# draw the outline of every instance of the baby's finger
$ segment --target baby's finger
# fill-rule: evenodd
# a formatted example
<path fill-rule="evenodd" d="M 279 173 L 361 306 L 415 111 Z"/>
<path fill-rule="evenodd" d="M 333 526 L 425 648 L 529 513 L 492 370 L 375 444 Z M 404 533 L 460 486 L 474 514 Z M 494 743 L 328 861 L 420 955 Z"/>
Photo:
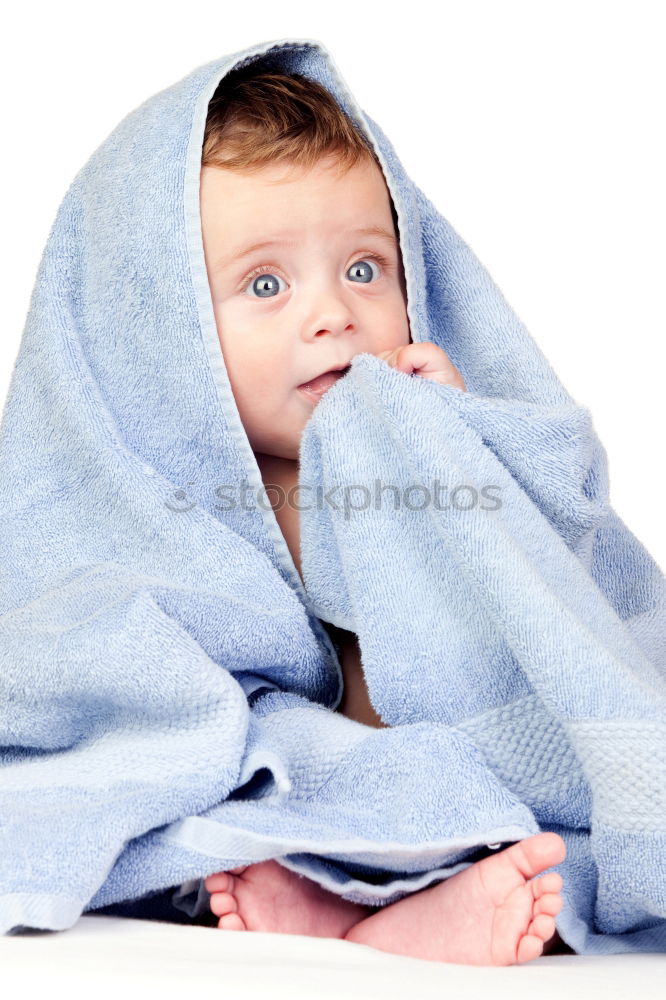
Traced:
<path fill-rule="evenodd" d="M 451 364 L 445 371 L 434 373 L 430 373 L 418 374 L 422 377 L 438 382 L 439 384 L 448 385 L 455 387 L 463 391 L 467 391 L 466 385 L 462 376 L 458 369 Z"/>
<path fill-rule="evenodd" d="M 461 374 L 443 349 L 431 342 L 416 342 L 379 353 L 377 357 L 386 361 L 390 366 L 407 374 L 416 375 L 446 385 L 451 385 L 466 392 L 466 386 Z"/>
<path fill-rule="evenodd" d="M 403 345 L 397 348 L 391 349 L 378 353 L 376 357 L 385 361 L 392 367 L 402 371 L 408 374 L 412 374 L 413 367 L 410 363 L 409 356 L 405 354 L 405 348 L 412 345 Z"/>
<path fill-rule="evenodd" d="M 462 380 L 462 376 L 445 351 L 437 345 L 430 342 L 424 342 L 410 345 L 409 361 L 414 367 L 414 373 L 421 375 L 427 375 L 433 372 L 453 380 Z"/>

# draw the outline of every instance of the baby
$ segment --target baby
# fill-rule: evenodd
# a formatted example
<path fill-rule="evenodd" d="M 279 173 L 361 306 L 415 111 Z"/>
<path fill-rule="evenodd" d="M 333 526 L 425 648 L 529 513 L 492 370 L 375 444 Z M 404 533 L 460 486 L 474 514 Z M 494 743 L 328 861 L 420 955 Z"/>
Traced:
<path fill-rule="evenodd" d="M 322 86 L 299 75 L 259 74 L 240 69 L 224 78 L 210 103 L 203 148 L 200 202 L 205 260 L 220 344 L 238 410 L 277 520 L 296 567 L 301 576 L 298 502 L 281 504 L 277 497 L 297 496 L 299 441 L 314 407 L 360 352 L 370 353 L 403 372 L 466 390 L 462 376 L 443 350 L 433 343 L 412 343 L 406 307 L 406 287 L 393 204 L 373 150 Z M 352 903 L 271 861 L 210 875 L 205 882 L 219 927 L 342 938 L 390 952 L 438 961 L 503 965 L 525 962 L 563 946 L 553 921 L 562 906 L 560 874 L 538 874 L 564 861 L 565 843 L 556 833 L 540 833 L 483 859 L 450 878 L 389 905 L 373 908 Z M 345 691 L 338 711 L 365 725 L 383 727 L 368 697 L 357 636 L 323 622 L 339 651 Z"/>

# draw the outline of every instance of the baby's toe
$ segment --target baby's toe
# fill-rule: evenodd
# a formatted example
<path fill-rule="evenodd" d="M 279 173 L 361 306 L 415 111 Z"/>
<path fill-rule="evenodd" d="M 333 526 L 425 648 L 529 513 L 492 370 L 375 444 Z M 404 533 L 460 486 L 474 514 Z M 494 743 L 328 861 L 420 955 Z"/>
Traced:
<path fill-rule="evenodd" d="M 546 914 L 538 914 L 531 922 L 527 930 L 527 934 L 541 938 L 542 942 L 547 940 L 555 934 L 556 927 L 554 918 Z"/>
<path fill-rule="evenodd" d="M 534 897 L 537 898 L 547 893 L 557 893 L 562 889 L 563 883 L 562 876 L 556 872 L 551 872 L 533 880 Z"/>
<path fill-rule="evenodd" d="M 525 934 L 520 941 L 517 950 L 516 959 L 518 963 L 524 963 L 535 959 L 539 957 L 543 954 L 543 940 L 538 936 L 530 934 Z"/>
<path fill-rule="evenodd" d="M 533 913 L 534 916 L 542 913 L 554 916 L 560 912 L 563 906 L 563 900 L 559 892 L 545 895 L 535 902 Z"/>
<path fill-rule="evenodd" d="M 226 930 L 234 930 L 239 931 L 246 930 L 246 925 L 238 913 L 230 913 L 222 916 L 218 922 L 218 928 Z"/>
<path fill-rule="evenodd" d="M 233 886 L 232 876 L 226 872 L 222 872 L 211 875 L 204 880 L 204 885 L 207 891 L 211 893 L 216 892 L 229 892 Z"/>
<path fill-rule="evenodd" d="M 238 908 L 237 902 L 235 898 L 231 893 L 223 892 L 216 892 L 211 895 L 210 904 L 211 911 L 216 915 L 220 916 L 232 913 L 236 913 Z"/>

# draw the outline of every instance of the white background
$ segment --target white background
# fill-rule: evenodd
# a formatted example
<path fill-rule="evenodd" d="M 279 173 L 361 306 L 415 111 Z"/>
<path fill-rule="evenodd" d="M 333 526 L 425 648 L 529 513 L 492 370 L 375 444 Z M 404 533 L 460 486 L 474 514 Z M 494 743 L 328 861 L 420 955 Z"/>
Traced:
<path fill-rule="evenodd" d="M 0 341 L 0 400 L 3 404 L 20 341 L 40 256 L 58 207 L 75 173 L 127 113 L 201 64 L 265 40 L 311 37 L 324 43 L 360 105 L 383 127 L 407 170 L 482 261 L 578 403 L 588 407 L 610 458 L 611 502 L 626 524 L 665 568 L 663 443 L 666 229 L 664 117 L 666 72 L 662 2 L 480 0 L 386 3 L 218 2 L 82 4 L 61 2 L 16 5 L 3 18 L 2 76 L 4 149 L 1 160 L 4 237 L 2 241 L 3 329 Z"/>

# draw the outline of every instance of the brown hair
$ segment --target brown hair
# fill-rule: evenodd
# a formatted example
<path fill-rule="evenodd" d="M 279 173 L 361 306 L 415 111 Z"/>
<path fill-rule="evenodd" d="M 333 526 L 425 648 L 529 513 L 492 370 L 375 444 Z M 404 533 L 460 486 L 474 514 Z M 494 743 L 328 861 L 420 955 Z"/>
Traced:
<path fill-rule="evenodd" d="M 282 162 L 308 168 L 327 155 L 333 154 L 342 173 L 362 159 L 369 156 L 379 165 L 373 148 L 360 130 L 345 113 L 328 90 L 318 83 L 300 74 L 287 75 L 279 72 L 256 72 L 251 65 L 230 72 L 222 79 L 209 103 L 202 152 L 202 166 L 217 166 L 232 170 L 252 171 L 272 162 Z"/>

